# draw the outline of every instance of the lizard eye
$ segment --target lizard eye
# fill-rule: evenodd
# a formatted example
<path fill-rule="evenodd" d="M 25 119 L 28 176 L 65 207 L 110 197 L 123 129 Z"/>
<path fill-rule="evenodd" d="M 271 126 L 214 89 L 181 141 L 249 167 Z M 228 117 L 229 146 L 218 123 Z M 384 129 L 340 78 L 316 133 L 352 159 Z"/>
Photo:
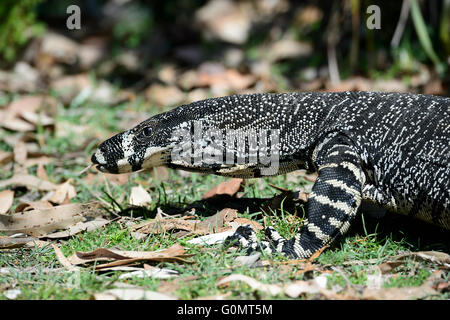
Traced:
<path fill-rule="evenodd" d="M 149 127 L 145 127 L 142 131 L 143 136 L 148 137 L 151 135 L 152 131 L 153 130 Z"/>

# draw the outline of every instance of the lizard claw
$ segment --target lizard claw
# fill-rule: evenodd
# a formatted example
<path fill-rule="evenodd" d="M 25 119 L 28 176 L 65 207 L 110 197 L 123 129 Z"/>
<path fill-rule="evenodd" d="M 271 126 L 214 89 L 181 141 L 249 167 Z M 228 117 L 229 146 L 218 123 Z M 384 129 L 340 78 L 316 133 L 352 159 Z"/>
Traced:
<path fill-rule="evenodd" d="M 255 243 L 257 243 L 256 233 L 255 232 L 251 227 L 250 225 L 244 225 L 237 228 L 234 234 L 226 238 L 224 242 L 225 245 L 238 245 L 243 247 L 244 248 L 253 248 Z"/>
<path fill-rule="evenodd" d="M 280 253 L 287 257 L 294 258 L 298 258 L 299 256 L 295 249 L 295 243 L 296 239 L 295 237 L 289 240 L 283 238 L 273 227 L 267 227 L 265 230 L 265 235 L 268 241 L 258 241 L 255 231 L 251 227 L 250 225 L 244 225 L 237 228 L 234 234 L 225 239 L 224 244 L 229 246 L 233 245 L 237 245 L 247 250 L 246 254 L 250 254 L 255 251 L 264 252 L 269 254 Z"/>
<path fill-rule="evenodd" d="M 265 252 L 271 254 L 276 251 L 276 246 L 273 244 L 278 243 L 276 239 L 280 238 L 285 241 L 273 228 L 266 228 L 265 232 L 269 239 L 269 241 L 257 241 L 256 233 L 250 225 L 245 225 L 238 227 L 233 235 L 228 237 L 225 241 L 225 244 L 232 245 L 238 245 L 247 250 L 247 255 L 255 251 Z"/>

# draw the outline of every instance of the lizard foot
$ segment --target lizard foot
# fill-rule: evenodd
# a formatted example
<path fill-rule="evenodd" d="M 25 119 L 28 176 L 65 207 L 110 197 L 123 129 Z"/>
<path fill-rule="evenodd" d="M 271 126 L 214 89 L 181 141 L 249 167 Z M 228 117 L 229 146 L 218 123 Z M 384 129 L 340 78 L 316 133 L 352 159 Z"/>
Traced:
<path fill-rule="evenodd" d="M 237 228 L 234 234 L 228 237 L 223 243 L 227 246 L 236 245 L 241 247 L 247 250 L 247 254 L 250 254 L 255 251 L 273 252 L 270 249 L 270 244 L 266 241 L 258 241 L 256 236 L 256 232 L 252 229 L 250 225 L 244 225 Z"/>
<path fill-rule="evenodd" d="M 225 241 L 225 245 L 238 245 L 247 250 L 247 254 L 250 254 L 255 251 L 261 251 L 270 254 L 278 252 L 287 257 L 292 258 L 297 258 L 298 256 L 294 249 L 295 238 L 288 240 L 281 237 L 277 231 L 271 227 L 267 227 L 265 230 L 265 235 L 269 241 L 258 241 L 255 232 L 250 225 L 239 226 L 233 235 L 228 237 Z"/>

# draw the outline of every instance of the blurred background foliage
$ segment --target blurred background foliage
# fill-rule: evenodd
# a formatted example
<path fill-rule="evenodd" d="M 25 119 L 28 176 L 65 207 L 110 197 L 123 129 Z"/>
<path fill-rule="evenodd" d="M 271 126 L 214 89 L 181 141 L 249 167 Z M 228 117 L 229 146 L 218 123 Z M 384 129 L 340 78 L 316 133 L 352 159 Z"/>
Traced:
<path fill-rule="evenodd" d="M 36 17 L 36 10 L 37 4 L 42 0 L 23 0 L 19 1 L 11 0 L 5 0 L 0 3 L 0 57 L 8 62 L 10 62 L 16 59 L 19 51 L 28 41 L 42 33 L 44 29 L 44 24 L 38 21 Z"/>
<path fill-rule="evenodd" d="M 51 80 L 64 75 L 88 71 L 119 87 L 140 91 L 155 83 L 170 86 L 174 85 L 184 93 L 197 88 L 212 88 L 212 95 L 257 91 L 308 90 L 364 90 L 411 91 L 448 95 L 450 52 L 450 0 L 415 0 L 393 1 L 350 0 L 300 1 L 276 0 L 168 0 L 164 1 L 100 0 L 2 0 L 0 4 L 0 69 L 14 70 L 19 62 L 36 71 L 41 82 L 37 87 L 41 89 L 48 87 Z M 65 23 L 69 15 L 66 10 L 71 3 L 81 7 L 81 30 L 68 30 Z M 371 14 L 366 11 L 371 4 L 381 8 L 381 28 L 369 30 L 366 23 Z M 230 71 L 236 72 L 227 75 L 230 88 L 223 89 L 211 84 L 214 75 Z M 202 82 L 192 78 L 200 76 L 187 73 L 199 70 L 210 77 Z M 378 79 L 387 80 L 397 79 L 397 82 L 371 82 Z M 48 39 L 56 34 L 58 38 Z"/>

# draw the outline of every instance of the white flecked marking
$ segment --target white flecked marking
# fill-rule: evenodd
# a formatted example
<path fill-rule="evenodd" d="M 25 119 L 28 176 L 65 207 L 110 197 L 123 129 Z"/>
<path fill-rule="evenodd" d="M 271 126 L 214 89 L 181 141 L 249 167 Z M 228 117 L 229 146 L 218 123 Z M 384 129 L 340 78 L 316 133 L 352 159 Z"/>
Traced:
<path fill-rule="evenodd" d="M 127 158 L 134 154 L 135 152 L 133 145 L 133 141 L 134 135 L 133 135 L 129 133 L 125 133 L 122 138 L 122 149 L 124 153 L 124 158 Z"/>
<path fill-rule="evenodd" d="M 319 239 L 324 243 L 326 243 L 330 240 L 330 236 L 323 233 L 320 227 L 313 224 L 314 223 L 309 223 L 307 227 L 307 229 L 311 232 Z"/>
<path fill-rule="evenodd" d="M 326 196 L 318 195 L 313 192 L 309 195 L 309 199 L 314 199 L 320 203 L 323 204 L 328 205 L 336 209 L 343 211 L 348 214 L 352 211 L 351 207 L 347 205 L 347 203 L 340 201 L 334 201 L 327 197 Z"/>
<path fill-rule="evenodd" d="M 99 163 L 100 164 L 106 164 L 106 161 L 103 154 L 100 150 L 97 150 L 95 153 L 95 157 L 96 159 Z"/>

